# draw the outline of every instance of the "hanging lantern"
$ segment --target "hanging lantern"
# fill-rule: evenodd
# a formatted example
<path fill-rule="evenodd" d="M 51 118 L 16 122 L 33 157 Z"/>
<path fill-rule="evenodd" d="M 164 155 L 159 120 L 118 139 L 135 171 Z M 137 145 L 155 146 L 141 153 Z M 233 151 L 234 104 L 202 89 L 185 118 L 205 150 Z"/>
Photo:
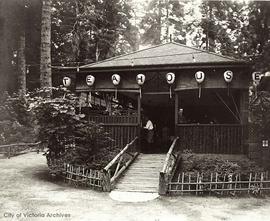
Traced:
<path fill-rule="evenodd" d="M 224 80 L 227 82 L 225 83 L 230 83 L 232 81 L 233 77 L 233 72 L 229 70 L 228 70 L 224 72 Z"/>
<path fill-rule="evenodd" d="M 205 76 L 204 72 L 200 71 L 197 71 L 195 74 L 195 78 L 198 84 L 199 90 L 199 99 L 201 96 L 201 85 L 205 78 Z"/>
<path fill-rule="evenodd" d="M 86 78 L 86 84 L 89 86 L 93 86 L 95 82 L 95 77 L 92 75 L 87 75 Z"/>
<path fill-rule="evenodd" d="M 261 72 L 253 72 L 252 75 L 253 84 L 256 86 L 258 85 L 261 79 Z"/>
<path fill-rule="evenodd" d="M 115 99 L 117 99 L 117 87 L 120 83 L 121 79 L 120 75 L 116 74 L 113 74 L 111 80 L 112 78 L 112 83 L 113 83 L 115 87 L 116 85 L 115 92 Z"/>
<path fill-rule="evenodd" d="M 195 74 L 195 78 L 197 82 L 197 83 L 201 84 L 204 80 L 205 79 L 205 75 L 204 72 L 200 71 L 197 71 Z"/>
<path fill-rule="evenodd" d="M 170 72 L 166 74 L 166 79 L 168 84 L 173 84 L 175 80 L 175 74 L 171 72 Z"/>
<path fill-rule="evenodd" d="M 112 83 L 116 86 L 118 86 L 120 83 L 121 78 L 120 75 L 116 74 L 113 74 L 111 80 L 112 78 Z"/>
<path fill-rule="evenodd" d="M 227 84 L 227 91 L 229 97 L 230 85 L 231 80 L 232 82 L 233 76 L 233 72 L 229 70 L 228 70 L 224 72 L 224 79 Z"/>
<path fill-rule="evenodd" d="M 142 97 L 142 93 L 141 86 L 144 84 L 146 78 L 144 74 L 138 74 L 136 77 L 137 84 L 141 87 L 139 89 L 140 91 L 140 99 Z"/>
<path fill-rule="evenodd" d="M 65 87 L 69 87 L 71 84 L 71 78 L 67 77 L 64 77 L 63 80 L 63 84 Z"/>
<path fill-rule="evenodd" d="M 137 84 L 141 86 L 144 84 L 146 78 L 144 74 L 138 74 L 136 77 Z"/>
<path fill-rule="evenodd" d="M 172 98 L 172 92 L 171 88 L 173 83 L 174 83 L 175 79 L 175 74 L 171 72 L 170 72 L 166 74 L 166 78 L 167 82 L 170 86 L 169 93 L 170 91 L 170 98 Z"/>
<path fill-rule="evenodd" d="M 92 75 L 87 75 L 86 78 L 86 84 L 91 87 L 94 85 L 95 81 L 95 77 Z M 91 108 L 92 96 L 91 91 L 89 91 L 88 99 L 88 103 Z"/>

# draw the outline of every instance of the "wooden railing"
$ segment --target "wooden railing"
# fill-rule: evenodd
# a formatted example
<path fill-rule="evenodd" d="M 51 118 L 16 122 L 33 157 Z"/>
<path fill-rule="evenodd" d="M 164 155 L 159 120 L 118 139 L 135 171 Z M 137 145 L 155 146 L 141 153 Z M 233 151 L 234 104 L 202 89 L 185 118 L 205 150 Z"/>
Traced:
<path fill-rule="evenodd" d="M 101 115 L 97 116 L 89 116 L 89 121 L 93 121 L 98 123 L 104 128 L 106 132 L 108 132 L 113 140 L 111 141 L 110 146 L 116 146 L 122 148 L 131 140 L 138 136 L 139 130 L 138 119 L 137 115 L 123 116 L 116 116 Z"/>
<path fill-rule="evenodd" d="M 176 137 L 172 143 L 167 153 L 166 157 L 162 170 L 160 171 L 159 178 L 159 193 L 160 195 L 164 195 L 167 193 L 168 189 L 168 185 L 174 175 L 176 169 L 178 164 L 179 164 L 180 156 L 179 152 L 177 152 L 176 145 L 177 147 L 177 142 L 179 139 L 179 137 Z"/>
<path fill-rule="evenodd" d="M 223 175 L 215 173 L 205 174 L 199 173 L 195 174 L 186 172 L 186 173 L 183 172 L 178 174 L 176 181 L 169 182 L 168 193 L 176 195 L 180 194 L 183 195 L 184 193 L 191 194 L 193 193 L 197 195 L 200 194 L 207 194 L 226 195 L 230 195 L 230 196 L 242 193 L 244 193 L 256 195 L 260 195 L 264 192 L 270 192 L 270 180 L 268 176 L 268 172 L 257 173 L 243 174 L 229 174 Z"/>
<path fill-rule="evenodd" d="M 0 153 L 4 154 L 7 158 L 18 155 L 18 154 L 32 151 L 36 151 L 38 152 L 42 149 L 41 144 L 41 142 L 36 142 L 38 143 L 16 143 L 12 144 L 0 145 Z"/>
<path fill-rule="evenodd" d="M 114 116 L 104 115 L 90 115 L 89 117 L 89 121 L 92 121 L 108 125 L 128 124 L 127 125 L 133 124 L 137 125 L 138 119 L 137 115 L 119 115 Z"/>
<path fill-rule="evenodd" d="M 86 169 L 83 167 L 76 167 L 72 165 L 68 164 L 64 164 L 64 175 L 65 181 L 76 186 L 83 186 L 88 187 L 99 190 L 102 190 L 103 184 L 103 174 L 101 171 L 97 170 L 90 169 Z"/>
<path fill-rule="evenodd" d="M 243 146 L 243 125 L 235 124 L 178 124 L 176 132 L 177 136 L 181 137 L 181 148 L 185 149 L 189 149 L 196 153 L 206 153 L 229 154 L 241 154 L 245 153 Z"/>
<path fill-rule="evenodd" d="M 139 154 L 137 151 L 137 147 L 136 146 L 138 139 L 138 137 L 134 139 L 121 150 L 107 166 L 103 169 L 104 179 L 103 191 L 108 191 L 112 190 L 116 181 L 121 175 L 135 159 Z"/>

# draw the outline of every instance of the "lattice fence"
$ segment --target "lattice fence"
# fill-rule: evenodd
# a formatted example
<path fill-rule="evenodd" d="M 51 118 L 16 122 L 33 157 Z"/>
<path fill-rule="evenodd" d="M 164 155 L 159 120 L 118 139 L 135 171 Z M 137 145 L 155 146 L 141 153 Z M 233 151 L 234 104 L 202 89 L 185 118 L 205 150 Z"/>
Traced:
<path fill-rule="evenodd" d="M 103 180 L 103 175 L 102 171 L 90 169 L 86 169 L 83 167 L 76 167 L 69 164 L 64 164 L 64 175 L 65 181 L 76 186 L 81 186 L 90 187 L 95 189 L 102 190 Z"/>
<path fill-rule="evenodd" d="M 245 193 L 257 195 L 270 192 L 270 182 L 268 172 L 262 173 L 251 173 L 247 175 L 243 174 L 237 174 L 221 175 L 216 173 L 212 173 L 209 175 L 189 173 L 180 173 L 175 181 L 169 182 L 168 187 L 168 194 L 180 194 L 182 195 L 186 193 L 192 194 L 206 194 L 233 195 L 241 193 Z"/>

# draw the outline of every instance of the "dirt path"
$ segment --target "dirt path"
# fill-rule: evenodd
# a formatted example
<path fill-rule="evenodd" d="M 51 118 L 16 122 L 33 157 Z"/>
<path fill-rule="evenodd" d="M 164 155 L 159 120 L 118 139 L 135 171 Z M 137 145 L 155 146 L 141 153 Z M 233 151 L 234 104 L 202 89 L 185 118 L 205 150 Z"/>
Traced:
<path fill-rule="evenodd" d="M 108 193 L 102 193 L 84 189 L 77 189 L 56 181 L 50 179 L 47 174 L 47 169 L 45 157 L 40 154 L 32 153 L 8 159 L 0 159 L 1 176 L 0 177 L 0 220 L 50 220 L 107 221 L 133 221 L 137 220 L 148 221 L 172 221 L 201 220 L 205 221 L 218 220 L 236 220 L 251 221 L 270 220 L 270 198 L 262 199 L 250 198 L 232 199 L 228 198 L 224 199 L 213 197 L 160 197 L 151 201 L 139 203 L 128 203 L 115 201 L 110 198 Z M 33 217 L 23 217 L 28 215 Z"/>

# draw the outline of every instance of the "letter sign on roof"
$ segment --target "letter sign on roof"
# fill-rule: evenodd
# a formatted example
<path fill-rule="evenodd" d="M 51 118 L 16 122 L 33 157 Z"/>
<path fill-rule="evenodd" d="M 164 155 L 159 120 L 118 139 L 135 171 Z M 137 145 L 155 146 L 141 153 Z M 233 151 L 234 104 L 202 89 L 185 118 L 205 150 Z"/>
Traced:
<path fill-rule="evenodd" d="M 63 80 L 63 84 L 65 87 L 69 87 L 71 84 L 71 78 L 67 77 L 64 77 Z"/>
<path fill-rule="evenodd" d="M 87 75 L 86 78 L 86 84 L 89 86 L 93 86 L 95 82 L 95 77 L 92 75 Z"/>
<path fill-rule="evenodd" d="M 117 74 L 113 74 L 112 77 L 112 83 L 116 86 L 120 84 L 121 77 L 119 77 L 121 76 Z"/>
<path fill-rule="evenodd" d="M 205 76 L 204 72 L 201 71 L 197 71 L 195 74 L 195 78 L 196 80 L 199 84 L 203 82 L 205 78 Z"/>

